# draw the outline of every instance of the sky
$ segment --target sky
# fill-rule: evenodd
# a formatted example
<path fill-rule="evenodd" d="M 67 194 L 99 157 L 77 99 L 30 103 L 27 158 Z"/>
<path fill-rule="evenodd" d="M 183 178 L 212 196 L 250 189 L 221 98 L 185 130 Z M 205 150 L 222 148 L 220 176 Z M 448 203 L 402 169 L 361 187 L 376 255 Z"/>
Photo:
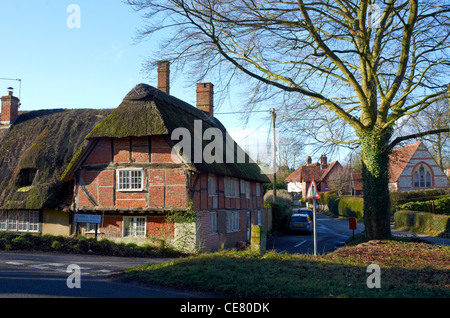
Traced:
<path fill-rule="evenodd" d="M 116 108 L 131 89 L 139 83 L 146 83 L 156 87 L 156 68 L 153 75 L 141 72 L 147 55 L 158 46 L 157 40 L 136 42 L 135 37 L 137 29 L 144 23 L 139 14 L 121 0 L 22 0 L 20 1 L 0 1 L 1 18 L 0 23 L 1 47 L 0 52 L 0 78 L 21 79 L 21 88 L 18 81 L 10 80 L 0 80 L 0 95 L 6 95 L 8 86 L 15 87 L 14 95 L 21 97 L 21 110 L 29 110 L 63 108 L 71 109 L 80 108 Z M 260 143 L 270 140 L 270 106 L 267 113 L 259 113 L 252 116 L 246 126 L 243 122 L 243 114 L 221 114 L 240 110 L 235 101 L 227 101 L 215 110 L 215 115 L 225 126 L 239 144 L 252 143 L 257 139 L 259 149 L 265 147 Z M 195 84 L 188 85 L 180 79 L 171 78 L 171 94 L 193 105 L 196 99 Z M 251 136 L 249 142 L 246 136 Z"/>

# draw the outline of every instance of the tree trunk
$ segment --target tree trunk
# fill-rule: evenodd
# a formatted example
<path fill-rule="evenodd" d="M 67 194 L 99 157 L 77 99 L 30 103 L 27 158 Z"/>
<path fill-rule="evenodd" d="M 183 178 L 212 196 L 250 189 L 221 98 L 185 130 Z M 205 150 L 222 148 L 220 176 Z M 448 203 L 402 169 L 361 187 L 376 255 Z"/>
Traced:
<path fill-rule="evenodd" d="M 363 168 L 362 170 L 363 184 L 364 210 L 364 219 L 366 238 L 371 239 L 387 239 L 391 237 L 390 222 L 390 207 L 389 184 L 389 152 L 387 148 L 390 136 L 389 134 L 379 135 L 372 131 L 360 137 L 362 144 L 361 156 Z"/>

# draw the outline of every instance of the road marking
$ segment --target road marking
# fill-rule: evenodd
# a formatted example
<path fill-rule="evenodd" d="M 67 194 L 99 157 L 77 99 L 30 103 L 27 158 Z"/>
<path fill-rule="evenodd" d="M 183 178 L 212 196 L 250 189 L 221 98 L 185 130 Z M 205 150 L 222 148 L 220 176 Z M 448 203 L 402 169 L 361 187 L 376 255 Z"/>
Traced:
<path fill-rule="evenodd" d="M 301 242 L 294 246 L 295 247 L 297 247 L 305 243 L 306 242 L 308 241 L 305 240 Z"/>
<path fill-rule="evenodd" d="M 9 261 L 11 262 L 6 262 L 6 264 L 13 265 L 24 265 L 24 263 Z"/>
<path fill-rule="evenodd" d="M 46 264 L 40 264 L 42 265 L 30 265 L 30 267 L 40 269 L 48 269 L 50 268 L 46 266 L 42 266 Z"/>

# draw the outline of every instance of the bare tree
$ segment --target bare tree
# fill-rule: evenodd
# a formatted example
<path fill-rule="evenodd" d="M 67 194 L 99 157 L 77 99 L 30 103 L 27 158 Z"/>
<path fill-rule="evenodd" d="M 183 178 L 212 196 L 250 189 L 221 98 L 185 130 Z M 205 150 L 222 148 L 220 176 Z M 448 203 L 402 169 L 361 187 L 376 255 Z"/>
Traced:
<path fill-rule="evenodd" d="M 449 0 L 387 0 L 383 2 L 368 0 L 127 0 L 135 9 L 141 11 L 147 24 L 139 33 L 144 38 L 160 31 L 171 31 L 160 34 L 167 36 L 160 43 L 164 51 L 156 53 L 156 59 L 168 58 L 181 67 L 186 66 L 201 77 L 213 72 L 227 84 L 232 80 L 245 80 L 253 92 L 249 99 L 249 110 L 261 101 L 275 100 L 285 106 L 288 121 L 302 123 L 301 128 L 308 128 L 316 139 L 360 148 L 363 164 L 365 235 L 370 239 L 390 237 L 388 174 L 388 154 L 394 145 L 409 136 L 392 139 L 394 123 L 403 117 L 424 111 L 429 105 L 447 95 L 447 80 L 442 74 L 448 73 L 449 25 Z M 434 132 L 420 132 L 423 136 Z"/>
<path fill-rule="evenodd" d="M 342 196 L 342 195 L 350 193 L 352 180 L 351 179 L 351 172 L 350 168 L 346 167 L 341 168 L 343 169 L 337 169 L 331 173 L 328 179 L 328 186 L 331 190 L 335 191 L 338 196 Z"/>

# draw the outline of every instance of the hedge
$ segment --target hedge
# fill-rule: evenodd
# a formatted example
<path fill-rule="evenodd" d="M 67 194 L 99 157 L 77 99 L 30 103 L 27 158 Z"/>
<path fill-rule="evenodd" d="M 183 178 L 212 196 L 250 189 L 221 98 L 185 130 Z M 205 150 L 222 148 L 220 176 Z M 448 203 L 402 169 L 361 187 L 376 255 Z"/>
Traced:
<path fill-rule="evenodd" d="M 424 212 L 429 212 L 439 214 L 445 214 L 450 215 L 450 197 L 445 197 L 438 199 L 434 200 L 424 201 L 409 202 L 399 206 L 398 207 L 399 210 L 410 210 Z"/>
<path fill-rule="evenodd" d="M 446 215 L 440 215 L 432 213 L 416 211 L 402 210 L 398 211 L 394 214 L 395 228 L 401 230 L 405 230 L 417 233 L 434 235 L 435 236 L 450 237 L 450 216 Z"/>
<path fill-rule="evenodd" d="M 359 219 L 362 219 L 364 215 L 363 210 L 363 198 L 361 197 L 345 196 L 347 197 L 339 197 L 332 191 L 320 193 L 321 198 L 319 200 L 319 204 L 328 206 L 329 213 L 333 216 L 336 217 L 342 216 L 347 217 L 355 217 Z"/>
<path fill-rule="evenodd" d="M 55 236 L 47 234 L 42 235 L 38 234 L 5 232 L 0 232 L 0 250 L 28 250 L 48 252 L 54 252 L 74 254 L 92 254 L 110 256 L 152 257 L 178 256 L 184 254 L 171 248 L 165 247 L 159 247 L 148 244 L 138 245 L 134 243 L 116 243 L 106 239 L 96 240 L 93 238 L 87 238 L 82 236 L 74 237 Z"/>
<path fill-rule="evenodd" d="M 426 201 L 434 199 L 441 197 L 450 195 L 450 188 L 443 188 L 439 189 L 428 189 L 424 190 L 404 191 L 406 192 L 400 191 L 394 191 L 390 193 L 390 197 L 392 206 L 397 206 L 408 202 L 415 201 Z"/>
<path fill-rule="evenodd" d="M 338 208 L 339 217 L 340 216 L 351 217 L 355 217 L 361 220 L 364 216 L 364 202 L 363 198 L 359 197 L 341 197 L 339 201 Z"/>

